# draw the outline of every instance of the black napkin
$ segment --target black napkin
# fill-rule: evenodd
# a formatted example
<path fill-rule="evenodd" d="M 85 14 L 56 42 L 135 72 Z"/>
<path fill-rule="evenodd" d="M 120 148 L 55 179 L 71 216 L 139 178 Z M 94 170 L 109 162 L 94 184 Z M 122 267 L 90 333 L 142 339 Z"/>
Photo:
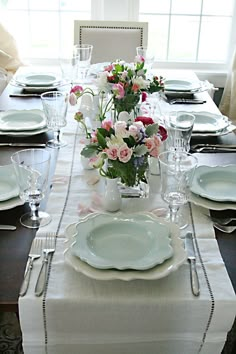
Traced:
<path fill-rule="evenodd" d="M 164 93 L 164 97 L 169 104 L 201 104 L 206 103 L 206 101 L 195 98 L 195 97 L 194 93 L 190 92 L 170 92 L 165 91 Z"/>

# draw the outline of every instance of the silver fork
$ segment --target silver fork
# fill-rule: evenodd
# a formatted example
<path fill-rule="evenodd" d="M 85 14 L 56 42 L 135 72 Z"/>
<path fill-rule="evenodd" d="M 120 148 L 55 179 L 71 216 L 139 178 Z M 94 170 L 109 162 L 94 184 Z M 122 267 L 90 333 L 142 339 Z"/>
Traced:
<path fill-rule="evenodd" d="M 35 295 L 40 297 L 43 293 L 45 289 L 47 279 L 48 269 L 49 258 L 55 251 L 55 234 L 47 234 L 46 236 L 45 245 L 43 251 L 44 257 L 42 263 L 42 264 L 38 277 L 35 288 Z"/>
<path fill-rule="evenodd" d="M 19 295 L 22 296 L 24 296 L 27 292 L 29 284 L 31 274 L 33 267 L 33 261 L 41 257 L 42 249 L 42 240 L 38 238 L 34 238 L 33 242 L 32 243 L 29 255 L 29 260 L 25 273 L 24 278 L 20 291 Z"/>
<path fill-rule="evenodd" d="M 225 233 L 231 233 L 235 231 L 236 230 L 236 226 L 229 226 L 223 225 L 216 223 L 214 223 L 213 226 L 219 230 Z"/>

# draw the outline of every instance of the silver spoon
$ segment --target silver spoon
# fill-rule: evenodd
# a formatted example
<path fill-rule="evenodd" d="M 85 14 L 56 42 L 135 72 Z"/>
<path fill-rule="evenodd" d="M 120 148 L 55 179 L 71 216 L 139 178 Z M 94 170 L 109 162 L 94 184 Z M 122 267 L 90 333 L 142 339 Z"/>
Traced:
<path fill-rule="evenodd" d="M 236 230 L 236 226 L 231 226 L 221 225 L 217 223 L 214 223 L 213 226 L 217 229 L 225 233 L 231 233 L 235 231 Z"/>

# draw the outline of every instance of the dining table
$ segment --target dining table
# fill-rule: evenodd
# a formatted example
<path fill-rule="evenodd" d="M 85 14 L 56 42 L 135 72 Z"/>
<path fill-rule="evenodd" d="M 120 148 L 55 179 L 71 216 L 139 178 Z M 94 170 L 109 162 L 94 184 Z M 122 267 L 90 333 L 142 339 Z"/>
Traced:
<path fill-rule="evenodd" d="M 67 124 L 63 129 L 63 137 L 68 145 L 60 149 L 43 148 L 51 151 L 51 164 L 48 191 L 42 206 L 52 217 L 51 223 L 36 230 L 23 227 L 19 220 L 21 215 L 30 209 L 27 205 L 22 203 L 9 208 L 0 208 L 0 224 L 15 224 L 16 231 L 0 230 L 0 311 L 17 313 L 22 333 L 24 354 L 78 354 L 117 354 L 157 354 L 211 354 L 224 353 L 225 348 L 235 349 L 236 279 L 236 231 L 226 234 L 213 227 L 212 217 L 235 217 L 236 209 L 232 202 L 232 208 L 216 207 L 203 204 L 193 197 L 183 209 L 189 224 L 184 230 L 180 230 L 174 225 L 172 231 L 176 254 L 170 264 L 144 271 L 107 269 L 103 270 L 94 268 L 72 255 L 71 250 L 78 223 L 90 217 L 106 213 L 103 201 L 105 187 L 104 180 L 95 169 L 83 169 L 80 152 L 84 145 L 83 131 L 74 119 L 75 107 L 68 107 Z M 34 290 L 43 257 L 35 261 L 27 293 L 24 297 L 19 296 L 30 249 L 33 240 L 36 236 L 44 240 L 49 234 L 55 235 L 55 251 L 49 261 L 45 291 L 42 296 L 36 296 Z M 197 157 L 199 166 L 223 166 L 236 164 L 236 152 L 208 151 L 197 152 L 194 147 L 199 144 L 236 145 L 235 127 L 233 121 L 227 134 L 212 135 L 202 134 L 193 134 L 191 140 L 191 152 Z M 159 210 L 167 207 L 160 195 L 160 175 L 150 175 L 150 190 L 148 198 L 124 198 L 118 216 L 147 215 L 154 215 L 162 220 Z M 26 147 L 7 145 L 12 143 L 45 144 L 53 134 L 50 130 L 40 134 L 29 136 L 0 135 L 0 165 L 11 164 L 11 154 Z M 172 105 L 161 97 L 158 102 L 159 115 L 166 116 L 170 111 L 209 112 L 215 114 L 221 114 L 206 90 L 196 94 L 198 99 L 204 100 L 204 104 L 191 104 L 181 103 Z M 10 82 L 0 97 L 0 111 L 42 109 L 40 97 L 12 97 L 19 91 Z M 191 287 L 189 265 L 184 247 L 184 238 L 187 232 L 192 232 L 195 245 L 197 270 L 200 284 L 200 296 L 192 294 Z M 196 75 L 191 71 L 167 71 L 162 76 L 196 79 Z M 117 213 L 107 213 L 114 218 Z M 63 91 L 71 88 L 64 86 Z"/>

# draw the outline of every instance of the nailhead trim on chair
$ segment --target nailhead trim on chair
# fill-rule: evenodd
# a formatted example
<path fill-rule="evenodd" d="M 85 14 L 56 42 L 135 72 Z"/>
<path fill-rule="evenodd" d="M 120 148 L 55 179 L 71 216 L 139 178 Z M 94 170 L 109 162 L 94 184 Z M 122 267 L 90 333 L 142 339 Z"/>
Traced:
<path fill-rule="evenodd" d="M 103 26 L 93 25 L 87 26 L 83 25 L 85 26 L 80 26 L 79 33 L 79 40 L 80 46 L 82 43 L 82 29 L 87 28 L 93 28 L 93 29 L 97 28 L 102 29 L 100 28 L 109 29 L 139 29 L 141 33 L 140 44 L 141 47 L 143 44 L 143 28 L 141 27 L 123 26 Z"/>

